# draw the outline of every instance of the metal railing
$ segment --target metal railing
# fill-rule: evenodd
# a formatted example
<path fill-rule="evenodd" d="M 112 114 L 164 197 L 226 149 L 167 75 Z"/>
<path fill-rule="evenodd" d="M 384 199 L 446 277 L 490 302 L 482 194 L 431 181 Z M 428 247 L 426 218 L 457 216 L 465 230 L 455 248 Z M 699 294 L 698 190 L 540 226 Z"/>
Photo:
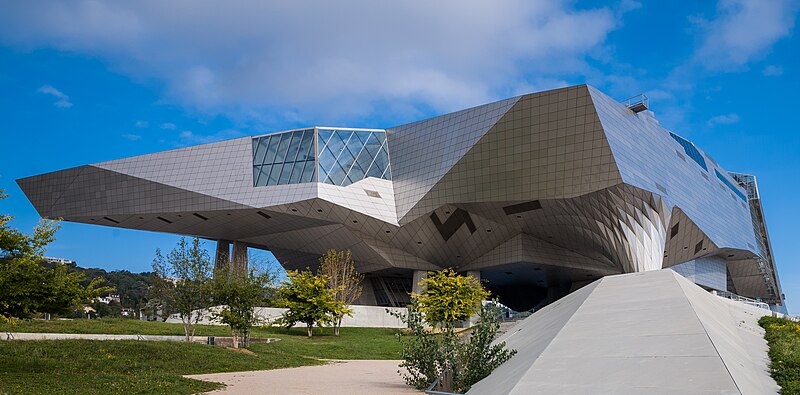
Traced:
<path fill-rule="evenodd" d="M 730 292 L 713 290 L 711 293 L 720 297 L 732 300 L 763 309 L 770 310 L 771 312 L 770 306 L 766 303 L 762 302 L 761 300 L 753 299 L 741 296 Z"/>
<path fill-rule="evenodd" d="M 626 105 L 626 107 L 632 111 L 637 113 L 649 109 L 649 99 L 646 95 L 642 93 L 643 94 L 636 95 L 625 100 L 621 102 Z"/>

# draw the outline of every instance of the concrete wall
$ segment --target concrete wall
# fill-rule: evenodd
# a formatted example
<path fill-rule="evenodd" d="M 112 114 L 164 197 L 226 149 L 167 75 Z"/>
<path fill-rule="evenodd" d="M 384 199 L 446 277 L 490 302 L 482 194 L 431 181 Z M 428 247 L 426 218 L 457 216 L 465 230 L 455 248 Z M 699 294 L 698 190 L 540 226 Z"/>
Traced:
<path fill-rule="evenodd" d="M 345 316 L 342 323 L 342 327 L 364 327 L 387 328 L 405 328 L 406 326 L 402 321 L 395 317 L 390 315 L 387 311 L 407 314 L 407 308 L 382 307 L 374 306 L 352 305 L 353 317 Z M 263 324 L 269 325 L 282 316 L 286 309 L 281 308 L 263 307 L 258 307 L 256 312 Z M 222 325 L 212 318 L 212 313 L 219 310 L 220 306 L 216 306 L 209 309 L 202 311 L 203 316 L 199 323 L 211 325 Z M 166 322 L 181 323 L 180 318 L 176 315 L 172 315 Z"/>

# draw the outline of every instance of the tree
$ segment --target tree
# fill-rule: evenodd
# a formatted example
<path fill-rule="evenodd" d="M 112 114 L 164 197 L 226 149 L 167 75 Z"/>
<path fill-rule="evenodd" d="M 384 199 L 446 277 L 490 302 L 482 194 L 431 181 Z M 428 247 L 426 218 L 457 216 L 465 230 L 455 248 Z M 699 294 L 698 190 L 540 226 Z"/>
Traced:
<path fill-rule="evenodd" d="M 247 273 L 239 273 L 236 268 L 232 267 L 226 270 L 220 270 L 215 274 L 214 283 L 214 303 L 222 305 L 220 310 L 213 313 L 213 317 L 231 328 L 234 348 L 239 348 L 240 342 L 246 349 L 249 345 L 250 331 L 251 327 L 258 324 L 258 319 L 254 308 L 265 303 L 270 299 L 272 287 L 276 276 L 272 271 L 259 271 L 252 269 Z"/>
<path fill-rule="evenodd" d="M 298 322 L 306 323 L 308 337 L 313 337 L 313 325 L 330 323 L 334 317 L 344 313 L 346 309 L 342 302 L 335 300 L 333 296 L 333 291 L 327 288 L 328 278 L 324 275 L 315 275 L 309 270 L 302 271 L 287 271 L 288 280 L 283 282 L 279 291 L 281 307 L 288 308 L 280 320 L 288 329 Z"/>
<path fill-rule="evenodd" d="M 162 314 L 167 314 L 174 311 L 181 319 L 184 329 L 186 342 L 191 341 L 194 334 L 194 327 L 202 317 L 201 310 L 209 306 L 213 289 L 211 282 L 212 263 L 208 254 L 202 247 L 199 238 L 194 238 L 190 244 L 182 237 L 175 248 L 164 259 L 158 249 L 153 264 L 154 282 L 152 296 L 155 305 L 162 310 Z"/>
<path fill-rule="evenodd" d="M 402 375 L 407 383 L 419 389 L 427 388 L 439 377 L 439 390 L 462 393 L 467 391 L 473 384 L 485 377 L 495 368 L 513 356 L 515 351 L 505 349 L 505 343 L 493 345 L 499 325 L 498 319 L 501 313 L 493 304 L 481 304 L 490 295 L 474 277 L 459 275 L 449 268 L 438 272 L 431 272 L 420 284 L 424 290 L 421 294 L 412 294 L 412 301 L 407 315 L 394 314 L 405 321 L 411 330 L 407 340 L 403 342 L 403 362 L 399 365 L 407 370 Z M 455 331 L 455 323 L 469 318 L 479 312 L 479 318 L 470 337 L 460 337 Z M 427 325 L 440 328 L 438 332 Z"/>
<path fill-rule="evenodd" d="M 103 293 L 113 291 L 112 288 L 100 286 L 102 279 L 90 281 L 86 286 L 80 285 L 85 278 L 81 273 L 69 272 L 66 265 L 44 266 L 44 252 L 46 246 L 55 240 L 55 234 L 59 227 L 58 221 L 42 220 L 34 229 L 33 233 L 29 235 L 10 227 L 11 216 L 0 214 L 0 322 L 9 322 L 15 319 L 26 319 L 37 313 L 68 314 L 83 302 L 90 300 Z M 7 197 L 0 189 L 0 199 Z"/>
<path fill-rule="evenodd" d="M 433 325 L 451 326 L 456 322 L 465 320 L 478 312 L 482 301 L 488 298 L 489 294 L 475 277 L 460 275 L 451 269 L 445 269 L 438 272 L 429 272 L 427 277 L 420 281 L 420 285 L 424 290 L 422 294 L 416 295 L 419 303 L 419 308 L 425 315 L 426 321 Z"/>
<path fill-rule="evenodd" d="M 320 259 L 320 265 L 318 273 L 328 277 L 327 287 L 333 294 L 334 299 L 340 302 L 346 307 L 352 305 L 360 296 L 362 292 L 362 283 L 364 276 L 356 271 L 350 250 L 340 252 L 330 248 Z M 341 311 L 341 314 L 333 317 L 334 332 L 337 337 L 339 334 L 339 330 L 344 315 L 352 315 L 352 310 L 348 308 Z"/>

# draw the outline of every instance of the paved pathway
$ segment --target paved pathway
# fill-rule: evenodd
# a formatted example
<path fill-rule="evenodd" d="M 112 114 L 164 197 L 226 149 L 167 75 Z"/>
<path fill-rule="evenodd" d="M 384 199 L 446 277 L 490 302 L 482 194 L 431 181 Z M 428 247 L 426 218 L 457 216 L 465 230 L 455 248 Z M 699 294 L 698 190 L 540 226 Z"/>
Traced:
<path fill-rule="evenodd" d="M 261 371 L 210 374 L 186 376 L 195 379 L 227 383 L 224 389 L 212 392 L 211 394 L 301 394 L 352 395 L 363 394 L 367 395 L 384 394 L 423 394 L 405 384 L 397 372 L 399 361 L 383 360 L 351 360 L 347 361 L 334 361 L 326 365 Z"/>
<path fill-rule="evenodd" d="M 181 342 L 185 340 L 185 336 L 149 335 L 134 335 L 104 334 L 88 334 L 66 333 L 16 333 L 0 332 L 0 340 L 62 340 L 71 339 L 94 340 L 129 340 L 152 341 L 174 341 Z M 194 342 L 207 343 L 207 337 L 203 336 L 194 336 Z"/>

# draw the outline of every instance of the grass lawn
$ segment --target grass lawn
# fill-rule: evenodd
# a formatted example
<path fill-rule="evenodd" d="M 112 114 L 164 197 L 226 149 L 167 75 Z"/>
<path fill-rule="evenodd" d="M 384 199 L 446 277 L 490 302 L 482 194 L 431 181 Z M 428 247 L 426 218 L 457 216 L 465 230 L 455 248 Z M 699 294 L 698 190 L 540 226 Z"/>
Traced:
<path fill-rule="evenodd" d="M 766 316 L 759 319 L 759 324 L 766 329 L 765 337 L 769 346 L 770 368 L 772 376 L 781 387 L 783 395 L 795 395 L 800 394 L 800 324 L 785 319 Z"/>
<path fill-rule="evenodd" d="M 398 330 L 370 328 L 342 328 L 340 337 L 332 336 L 332 329 L 315 330 L 315 336 L 310 339 L 305 336 L 305 328 L 294 328 L 290 333 L 278 328 L 255 328 L 252 336 L 280 338 L 278 342 L 253 344 L 250 349 L 256 355 L 249 355 L 210 346 L 173 342 L 60 340 L 56 341 L 0 341 L 0 394 L 53 394 L 70 393 L 93 394 L 121 393 L 132 394 L 190 394 L 219 388 L 217 384 L 183 378 L 182 375 L 221 372 L 272 369 L 320 364 L 319 359 L 399 359 L 401 347 L 395 336 Z M 87 333 L 171 335 L 182 335 L 182 325 L 119 319 L 96 320 L 48 321 L 24 321 L 11 328 L 11 332 Z M 196 336 L 228 336 L 229 332 L 225 326 L 198 326 Z M 0 327 L 0 331 L 9 330 L 8 326 Z"/>

